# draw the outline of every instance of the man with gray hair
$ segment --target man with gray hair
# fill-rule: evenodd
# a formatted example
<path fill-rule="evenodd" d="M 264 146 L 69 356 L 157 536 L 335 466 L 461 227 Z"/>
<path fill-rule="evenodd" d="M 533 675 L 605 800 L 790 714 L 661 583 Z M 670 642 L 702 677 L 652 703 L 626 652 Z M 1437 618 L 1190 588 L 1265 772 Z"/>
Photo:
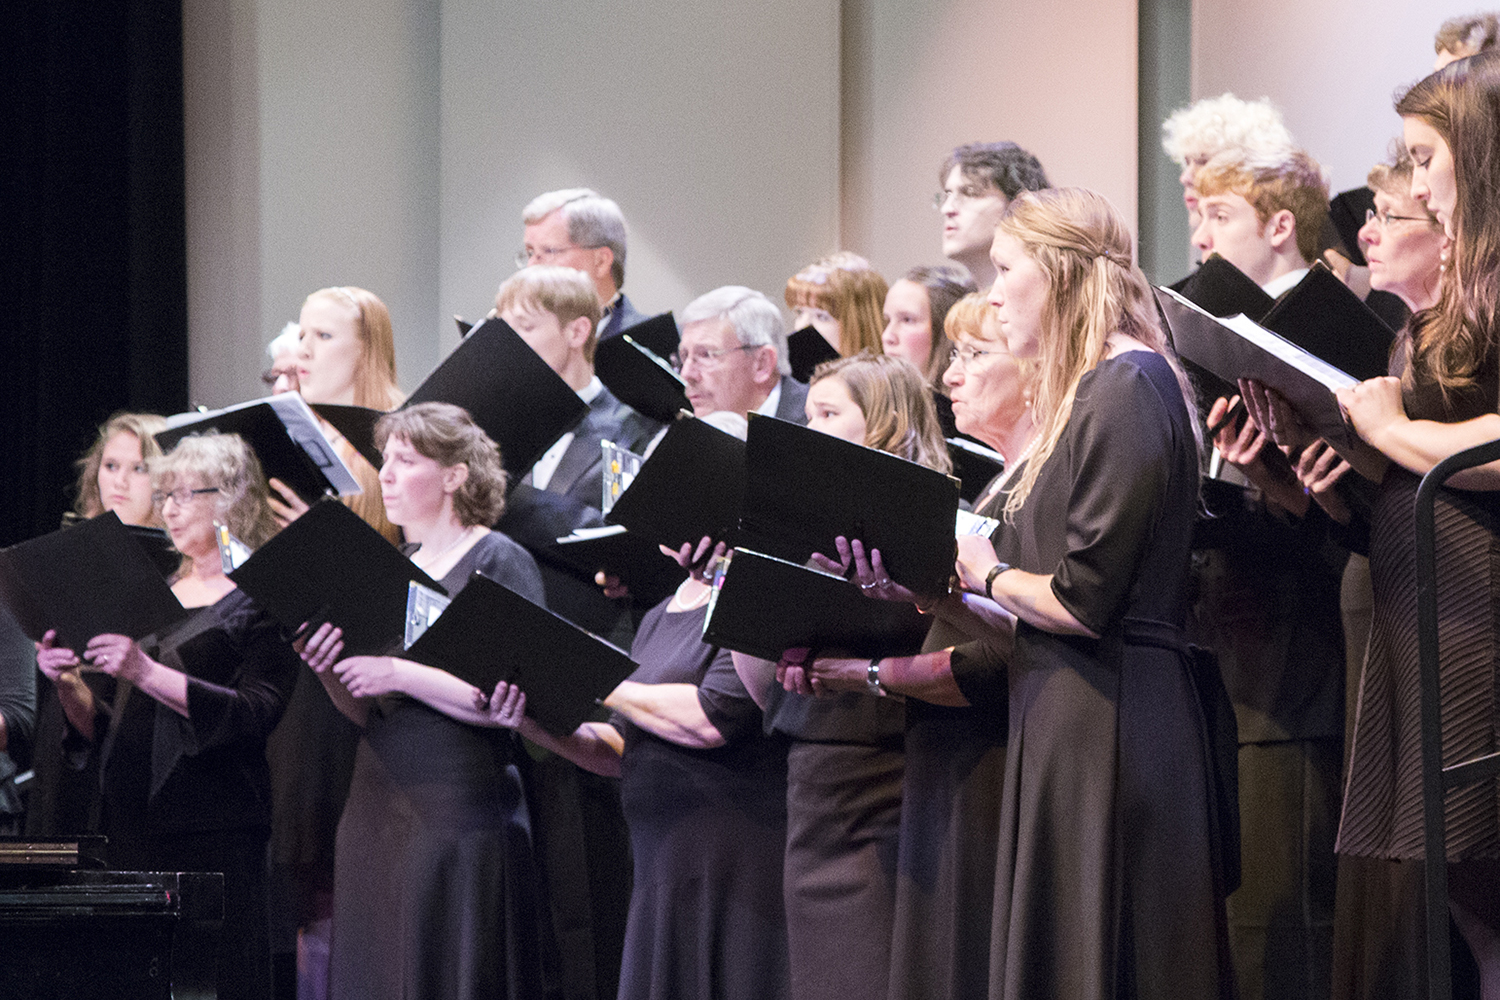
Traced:
<path fill-rule="evenodd" d="M 593 280 L 603 311 L 597 330 L 597 339 L 603 341 L 646 319 L 622 292 L 625 275 L 627 230 L 619 205 L 586 187 L 551 191 L 535 198 L 523 209 L 524 247 L 517 255 L 516 262 L 521 268 L 537 264 L 569 267 L 586 273 Z"/>
<path fill-rule="evenodd" d="M 697 417 L 721 410 L 746 416 L 753 411 L 804 425 L 807 421 L 804 409 L 808 388 L 790 376 L 786 330 L 780 309 L 760 292 L 743 286 L 722 286 L 695 299 L 680 313 L 681 338 L 673 363 L 686 382 L 686 393 Z"/>

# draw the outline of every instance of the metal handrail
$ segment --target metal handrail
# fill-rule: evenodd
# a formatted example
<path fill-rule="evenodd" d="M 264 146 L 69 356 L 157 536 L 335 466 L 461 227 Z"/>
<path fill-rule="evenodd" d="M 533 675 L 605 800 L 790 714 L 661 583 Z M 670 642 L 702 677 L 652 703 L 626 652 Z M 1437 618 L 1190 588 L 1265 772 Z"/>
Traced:
<path fill-rule="evenodd" d="M 1460 451 L 1436 464 L 1420 481 L 1415 500 L 1415 559 L 1420 679 L 1422 778 L 1424 817 L 1424 858 L 1428 983 L 1428 1000 L 1451 1000 L 1451 969 L 1445 823 L 1445 793 L 1448 789 L 1470 784 L 1500 772 L 1500 753 L 1444 767 L 1442 763 L 1442 740 L 1436 564 L 1435 501 L 1437 493 L 1451 476 L 1464 470 L 1500 460 L 1500 439 Z"/>

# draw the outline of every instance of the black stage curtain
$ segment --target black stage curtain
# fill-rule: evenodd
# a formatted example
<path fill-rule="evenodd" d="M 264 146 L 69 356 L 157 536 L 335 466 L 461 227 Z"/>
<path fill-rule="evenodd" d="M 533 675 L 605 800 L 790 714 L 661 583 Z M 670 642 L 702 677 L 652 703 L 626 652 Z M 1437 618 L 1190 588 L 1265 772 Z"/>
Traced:
<path fill-rule="evenodd" d="M 73 462 L 91 442 L 97 425 L 117 409 L 178 413 L 187 405 L 187 324 L 181 0 L 24 0 L 0 5 L 0 68 L 9 123 L 0 146 L 0 289 L 0 327 L 5 330 L 0 405 L 0 544 L 9 544 L 55 528 L 72 501 Z"/>

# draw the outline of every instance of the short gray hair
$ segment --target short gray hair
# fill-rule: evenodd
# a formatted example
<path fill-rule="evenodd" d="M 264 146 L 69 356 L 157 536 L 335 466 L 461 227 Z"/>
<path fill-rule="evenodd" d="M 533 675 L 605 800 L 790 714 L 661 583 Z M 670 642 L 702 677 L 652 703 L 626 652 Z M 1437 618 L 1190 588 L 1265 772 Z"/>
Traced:
<path fill-rule="evenodd" d="M 623 288 L 625 277 L 627 230 L 623 216 L 617 203 L 587 188 L 572 188 L 548 192 L 534 198 L 522 211 L 523 223 L 531 226 L 560 208 L 571 242 L 580 247 L 608 247 L 613 252 L 612 277 L 617 288 Z"/>
<path fill-rule="evenodd" d="M 684 308 L 679 318 L 681 326 L 706 320 L 723 319 L 729 322 L 740 344 L 744 346 L 771 346 L 776 350 L 778 370 L 783 376 L 791 373 L 787 347 L 787 333 L 781 311 L 762 293 L 744 286 L 721 286 L 700 296 Z"/>

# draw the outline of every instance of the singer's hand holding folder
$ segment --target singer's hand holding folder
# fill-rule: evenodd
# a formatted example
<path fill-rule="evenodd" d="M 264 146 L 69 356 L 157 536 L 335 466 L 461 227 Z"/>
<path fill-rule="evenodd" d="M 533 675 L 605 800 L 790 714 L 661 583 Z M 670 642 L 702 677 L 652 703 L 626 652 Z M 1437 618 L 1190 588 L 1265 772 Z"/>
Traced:
<path fill-rule="evenodd" d="M 1355 385 L 1359 380 L 1242 315 L 1217 319 L 1169 289 L 1159 288 L 1156 293 L 1171 330 L 1173 342 L 1178 352 L 1230 383 L 1242 378 L 1255 379 L 1280 392 L 1314 434 L 1337 446 L 1351 444 L 1354 436 L 1344 419 L 1333 391 Z"/>
<path fill-rule="evenodd" d="M 402 655 L 411 660 L 443 669 L 489 694 L 500 680 L 518 685 L 527 696 L 527 713 L 552 735 L 568 736 L 595 711 L 595 704 L 635 669 L 636 664 L 621 650 L 476 572 L 436 619 Z"/>
<path fill-rule="evenodd" d="M 705 642 L 768 660 L 778 660 L 786 649 L 802 647 L 854 656 L 910 655 L 919 652 L 932 621 L 909 603 L 885 601 L 865 596 L 858 584 L 809 567 L 768 556 L 746 548 L 736 548 L 720 566 L 714 582 L 703 635 Z M 951 542 L 954 527 L 951 521 L 945 528 Z"/>

